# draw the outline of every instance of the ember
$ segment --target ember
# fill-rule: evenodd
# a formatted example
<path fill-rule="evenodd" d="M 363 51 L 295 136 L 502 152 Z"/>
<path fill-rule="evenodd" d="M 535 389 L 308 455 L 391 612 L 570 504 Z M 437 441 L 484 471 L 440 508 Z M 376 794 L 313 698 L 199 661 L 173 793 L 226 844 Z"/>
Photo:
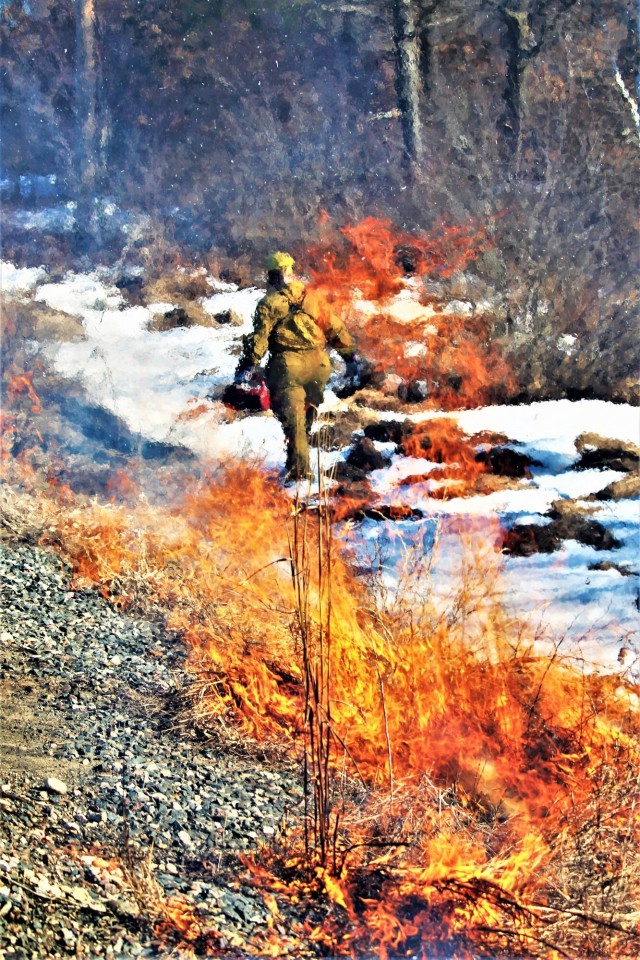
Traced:
<path fill-rule="evenodd" d="M 39 413 L 41 409 L 40 400 L 33 387 L 33 372 L 20 373 L 14 369 L 14 373 L 9 377 L 7 392 L 8 399 L 10 403 L 15 401 L 20 394 L 26 394 L 31 402 L 31 409 L 33 413 Z"/>

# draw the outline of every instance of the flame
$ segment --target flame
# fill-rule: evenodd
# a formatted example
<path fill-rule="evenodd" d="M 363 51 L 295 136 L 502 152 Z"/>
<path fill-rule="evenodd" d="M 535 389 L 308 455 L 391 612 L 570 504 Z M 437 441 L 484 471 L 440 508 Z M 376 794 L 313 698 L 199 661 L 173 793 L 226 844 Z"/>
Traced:
<path fill-rule="evenodd" d="M 161 918 L 155 925 L 154 934 L 155 939 L 163 944 L 177 939 L 182 942 L 193 943 L 201 938 L 203 931 L 202 925 L 196 916 L 193 905 L 181 897 L 175 896 L 166 899 L 160 906 Z"/>
<path fill-rule="evenodd" d="M 433 465 L 430 470 L 406 476 L 397 481 L 398 488 L 421 484 L 428 484 L 428 495 L 434 499 L 447 499 L 453 496 L 466 496 L 477 492 L 479 478 L 485 476 L 490 470 L 489 464 L 477 460 L 477 446 L 479 438 L 469 438 L 453 419 L 447 418 L 436 418 L 417 423 L 399 444 L 401 452 L 408 457 L 423 459 Z M 367 483 L 358 485 L 344 485 L 332 490 L 331 512 L 335 522 L 351 519 L 358 520 L 364 517 L 392 520 L 421 519 L 424 513 L 401 503 L 382 503 Z"/>
<path fill-rule="evenodd" d="M 106 483 L 106 491 L 109 497 L 110 502 L 120 501 L 130 503 L 135 501 L 139 493 L 139 486 L 132 478 L 128 470 L 121 469 L 115 471 L 109 478 Z M 132 464 L 130 468 L 135 469 L 136 464 Z"/>
<path fill-rule="evenodd" d="M 458 477 L 469 486 L 487 469 L 485 464 L 477 462 L 475 445 L 453 419 L 447 418 L 438 418 L 419 423 L 409 435 L 403 438 L 401 445 L 402 452 L 407 456 L 424 459 L 443 466 L 437 473 L 438 478 Z M 432 478 L 432 474 L 405 477 L 400 483 L 406 485 Z"/>
<path fill-rule="evenodd" d="M 325 309 L 341 314 L 356 338 L 359 351 L 380 370 L 396 373 L 406 381 L 427 380 L 430 392 L 430 404 L 446 409 L 477 405 L 500 396 L 508 396 L 513 388 L 513 378 L 496 342 L 490 337 L 491 319 L 477 314 L 469 316 L 433 309 L 433 297 L 421 294 L 425 309 L 409 323 L 393 315 L 393 298 L 407 287 L 409 275 L 446 278 L 463 269 L 492 245 L 484 228 L 475 222 L 457 226 L 438 224 L 428 236 L 413 236 L 398 230 L 388 221 L 369 217 L 357 224 L 344 227 L 326 243 L 308 249 L 301 258 L 311 277 L 309 293 L 325 303 Z M 372 303 L 375 309 L 366 313 L 359 309 L 363 302 Z M 409 342 L 420 347 L 414 356 L 407 348 Z"/>
<path fill-rule="evenodd" d="M 328 814 L 333 840 L 326 857 L 304 849 L 304 830 L 291 830 L 281 851 L 262 850 L 244 864 L 263 892 L 272 920 L 246 953 L 276 957 L 284 944 L 313 943 L 337 956 L 475 957 L 479 954 L 554 957 L 555 945 L 544 937 L 549 921 L 571 900 L 584 829 L 608 885 L 624 890 L 630 905 L 625 928 L 636 933 L 640 886 L 637 873 L 624 880 L 628 853 L 640 839 L 637 797 L 640 732 L 637 689 L 619 680 L 581 672 L 559 657 L 540 656 L 533 638 L 507 616 L 493 593 L 500 571 L 497 530 L 485 526 L 459 531 L 469 541 L 458 584 L 444 608 L 431 594 L 428 576 L 400 592 L 394 606 L 369 591 L 346 563 L 349 529 L 327 534 L 327 504 L 313 511 L 289 500 L 271 477 L 247 464 L 230 464 L 186 485 L 180 495 L 160 505 L 144 502 L 130 474 L 113 475 L 109 503 L 81 502 L 52 476 L 36 490 L 47 512 L 43 541 L 55 544 L 72 562 L 74 588 L 94 585 L 115 603 L 133 608 L 163 607 L 169 628 L 180 632 L 188 646 L 199 722 L 230 727 L 262 743 L 284 743 L 298 756 L 306 744 L 303 627 L 311 638 L 312 667 L 329 682 L 321 705 L 336 793 L 341 770 L 349 787 Z M 402 260 L 441 276 L 468 263 L 487 242 L 477 228 L 436 231 L 431 238 L 410 238 L 378 220 L 343 229 L 342 240 L 320 257 L 315 289 L 356 323 L 363 352 L 408 376 L 414 370 L 434 380 L 444 404 L 469 403 L 487 395 L 500 365 L 492 345 L 484 343 L 482 322 L 443 315 L 416 322 L 428 350 L 421 367 L 402 350 L 406 334 L 383 304 L 403 288 Z M 451 421 L 444 418 L 420 425 L 403 443 L 404 453 L 440 463 L 439 477 L 471 487 L 486 469 L 475 461 L 473 445 Z M 166 900 L 155 931 L 160 943 L 178 941 L 216 951 L 216 934 L 206 930 L 188 900 Z M 12 403 L 36 415 L 41 406 L 30 374 L 14 370 L 6 388 Z M 282 935 L 279 902 L 303 905 L 310 900 L 324 904 L 322 912 Z M 365 491 L 332 507 L 335 518 L 372 505 Z M 619 923 L 604 955 L 629 956 L 625 931 Z M 353 309 L 355 287 L 381 309 L 368 319 Z M 573 931 L 561 933 L 573 956 L 589 955 Z M 292 546 L 298 537 L 308 546 L 306 567 Z M 463 378 L 458 387 L 444 379 L 454 371 Z"/>
<path fill-rule="evenodd" d="M 2 459 L 10 457 L 17 431 L 17 428 L 15 416 L 9 414 L 4 411 L 0 411 L 0 449 L 2 452 Z"/>
<path fill-rule="evenodd" d="M 0 460 L 4 474 L 20 471 L 25 475 L 33 474 L 35 469 L 33 462 L 37 461 L 41 448 L 45 446 L 44 439 L 35 419 L 42 413 L 42 405 L 33 382 L 35 373 L 40 371 L 40 365 L 37 360 L 33 370 L 21 371 L 15 361 L 4 366 L 1 379 L 2 397 L 2 409 L 0 413 Z M 7 339 L 2 348 L 7 356 L 11 356 L 15 350 L 15 336 L 18 328 L 13 321 L 6 321 L 3 316 L 3 336 Z"/>
<path fill-rule="evenodd" d="M 203 415 L 211 412 L 211 404 L 208 402 L 199 402 L 199 398 L 193 397 L 188 399 L 187 403 L 191 405 L 189 408 L 179 413 L 176 419 L 177 422 L 188 422 L 197 419 Z"/>
<path fill-rule="evenodd" d="M 33 371 L 29 371 L 21 373 L 14 369 L 14 373 L 9 378 L 7 389 L 7 395 L 10 403 L 14 403 L 19 395 L 26 394 L 31 402 L 31 411 L 38 414 L 42 409 L 40 400 L 33 386 Z"/>
<path fill-rule="evenodd" d="M 367 482 L 359 485 L 349 484 L 339 484 L 332 492 L 331 512 L 334 522 L 338 523 L 347 519 L 361 517 L 367 509 L 371 508 L 378 502 L 379 498 L 373 492 Z"/>
<path fill-rule="evenodd" d="M 408 234 L 396 229 L 390 221 L 372 217 L 368 217 L 354 225 L 345 226 L 331 238 L 330 246 L 310 247 L 303 256 L 303 262 L 308 264 L 314 289 L 322 289 L 332 303 L 348 302 L 355 287 L 367 300 L 382 300 L 401 289 L 407 261 L 411 261 L 411 272 L 448 277 L 464 267 L 491 245 L 485 231 L 479 224 L 470 222 L 459 227 L 437 223 L 430 235 L 422 237 Z"/>
<path fill-rule="evenodd" d="M 319 864 L 311 879 L 299 852 L 282 864 L 274 857 L 266 871 L 250 865 L 257 882 L 268 892 L 302 903 L 309 889 L 333 904 L 327 919 L 298 934 L 333 949 L 336 955 L 361 956 L 365 946 L 383 956 L 429 953 L 434 944 L 460 942 L 459 956 L 473 956 L 473 944 L 485 940 L 496 949 L 523 949 L 537 930 L 554 895 L 557 846 L 575 842 L 577 810 L 589 816 L 597 792 L 619 763 L 638 764 L 640 735 L 634 691 L 616 679 L 582 674 L 568 663 L 539 655 L 521 631 L 514 644 L 514 627 L 492 596 L 492 581 L 499 576 L 500 557 L 492 550 L 497 531 L 478 528 L 470 541 L 471 558 L 460 593 L 443 613 L 425 595 L 407 611 L 376 609 L 362 584 L 353 578 L 335 543 L 332 556 L 330 645 L 332 764 L 351 766 L 370 796 L 364 809 L 346 802 L 336 829 L 335 863 Z M 210 475 L 168 509 L 138 502 L 133 512 L 111 505 L 76 508 L 56 517 L 57 538 L 71 554 L 77 584 L 96 582 L 111 596 L 133 605 L 148 596 L 168 609 L 170 627 L 181 630 L 191 649 L 191 665 L 200 675 L 200 707 L 212 722 L 223 716 L 256 740 L 288 741 L 295 752 L 302 741 L 304 689 L 297 630 L 292 628 L 296 599 L 290 552 L 291 524 L 302 522 L 312 543 L 319 517 L 312 512 L 300 513 L 268 476 L 238 463 Z M 640 829 L 633 791 L 616 794 L 616 808 L 607 813 L 612 828 L 640 840 Z M 309 610 L 324 609 L 321 586 L 311 576 Z M 175 928 L 191 930 L 192 916 L 181 906 L 173 920 Z M 297 862 L 301 879 L 279 882 L 277 874 L 292 876 Z M 479 556 L 476 544 L 486 542 L 487 556 Z M 508 930 L 508 936 L 487 933 L 494 929 Z M 441 436 L 452 440 L 446 423 Z"/>
<path fill-rule="evenodd" d="M 46 480 L 56 502 L 63 506 L 71 506 L 75 504 L 76 500 L 75 495 L 70 485 L 59 480 L 51 468 L 47 473 Z"/>

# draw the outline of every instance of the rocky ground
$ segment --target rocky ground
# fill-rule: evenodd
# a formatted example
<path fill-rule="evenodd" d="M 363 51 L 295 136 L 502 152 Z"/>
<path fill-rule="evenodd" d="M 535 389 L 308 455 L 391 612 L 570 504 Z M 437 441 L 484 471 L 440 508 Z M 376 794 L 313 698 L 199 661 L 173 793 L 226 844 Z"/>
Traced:
<path fill-rule="evenodd" d="M 93 591 L 70 592 L 67 572 L 55 555 L 27 545 L 3 545 L 0 560 L 3 601 L 0 617 L 0 960 L 47 960 L 65 956 L 121 958 L 182 955 L 154 942 L 154 928 L 163 904 L 185 894 L 204 928 L 218 931 L 219 954 L 241 956 L 246 936 L 267 923 L 267 909 L 260 893 L 244 881 L 237 854 L 275 836 L 285 812 L 298 809 L 302 796 L 294 773 L 251 758 L 228 755 L 183 726 L 172 725 L 171 705 L 188 682 L 180 640 L 166 633 L 160 626 L 124 615 Z"/>

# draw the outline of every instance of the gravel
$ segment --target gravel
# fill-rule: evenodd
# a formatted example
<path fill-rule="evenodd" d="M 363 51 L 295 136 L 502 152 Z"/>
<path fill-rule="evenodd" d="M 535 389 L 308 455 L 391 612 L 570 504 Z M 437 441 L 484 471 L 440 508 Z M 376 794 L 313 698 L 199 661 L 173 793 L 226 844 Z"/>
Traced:
<path fill-rule="evenodd" d="M 267 923 L 267 910 L 260 893 L 243 881 L 237 854 L 275 836 L 284 817 L 300 808 L 301 793 L 296 772 L 226 754 L 199 739 L 195 733 L 170 727 L 170 698 L 189 681 L 184 671 L 184 650 L 179 641 L 159 625 L 125 615 L 92 590 L 70 591 L 69 574 L 57 557 L 41 549 L 22 545 L 0 549 L 3 602 L 0 614 L 0 694 L 2 698 L 0 784 L 0 959 L 46 960 L 70 956 L 120 958 L 157 956 L 144 903 L 120 868 L 127 856 L 158 885 L 160 896 L 187 895 L 204 925 L 219 931 L 221 949 L 244 942 L 253 930 Z"/>

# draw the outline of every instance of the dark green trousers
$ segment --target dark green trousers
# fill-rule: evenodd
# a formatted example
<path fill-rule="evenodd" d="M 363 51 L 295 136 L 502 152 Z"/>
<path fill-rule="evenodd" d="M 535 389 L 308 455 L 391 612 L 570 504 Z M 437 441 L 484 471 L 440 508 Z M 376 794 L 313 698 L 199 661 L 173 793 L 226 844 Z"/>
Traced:
<path fill-rule="evenodd" d="M 324 391 L 331 372 L 331 366 L 328 354 L 322 349 L 312 349 L 304 351 L 288 351 L 272 355 L 266 369 L 272 409 L 282 424 L 286 443 L 286 468 L 293 478 L 302 479 L 310 476 L 308 436 L 317 414 L 317 408 L 323 400 Z"/>

